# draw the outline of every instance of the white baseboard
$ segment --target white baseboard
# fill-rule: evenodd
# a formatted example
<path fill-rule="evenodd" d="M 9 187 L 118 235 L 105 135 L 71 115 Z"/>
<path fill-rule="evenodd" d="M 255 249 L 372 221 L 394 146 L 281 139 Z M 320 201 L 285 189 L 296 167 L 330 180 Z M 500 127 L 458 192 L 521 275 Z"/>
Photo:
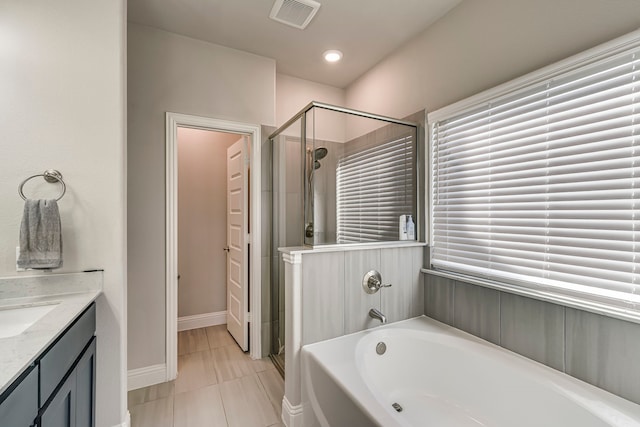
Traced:
<path fill-rule="evenodd" d="M 282 421 L 286 427 L 303 427 L 303 405 L 291 405 L 286 396 L 284 396 L 282 403 Z"/>
<path fill-rule="evenodd" d="M 215 312 L 181 317 L 178 318 L 178 331 L 182 331 L 206 327 L 224 324 L 227 324 L 227 311 L 223 311 L 219 312 Z"/>
<path fill-rule="evenodd" d="M 166 364 L 160 364 L 147 367 L 129 370 L 128 373 L 128 383 L 127 390 L 129 391 L 153 385 L 167 381 L 167 371 Z"/>

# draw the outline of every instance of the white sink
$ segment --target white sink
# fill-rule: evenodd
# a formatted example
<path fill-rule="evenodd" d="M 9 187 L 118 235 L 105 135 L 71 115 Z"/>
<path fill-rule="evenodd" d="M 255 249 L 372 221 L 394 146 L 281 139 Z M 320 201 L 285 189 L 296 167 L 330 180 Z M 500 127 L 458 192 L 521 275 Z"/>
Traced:
<path fill-rule="evenodd" d="M 33 305 L 27 305 L 0 307 L 0 338 L 6 338 L 15 336 L 20 334 L 56 307 L 60 302 L 52 302 L 52 303 Z"/>

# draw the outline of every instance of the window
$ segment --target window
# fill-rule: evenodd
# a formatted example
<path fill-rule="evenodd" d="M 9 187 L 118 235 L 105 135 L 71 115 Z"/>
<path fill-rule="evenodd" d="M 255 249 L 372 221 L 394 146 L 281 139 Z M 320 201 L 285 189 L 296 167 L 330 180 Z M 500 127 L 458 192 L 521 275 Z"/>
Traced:
<path fill-rule="evenodd" d="M 432 165 L 431 201 L 432 268 L 468 275 L 521 289 L 533 289 L 628 309 L 640 301 L 640 32 L 626 37 L 492 91 L 429 115 Z"/>
<path fill-rule="evenodd" d="M 392 138 L 362 147 L 358 144 L 352 144 L 357 148 L 346 149 L 345 155 L 339 160 L 336 175 L 337 197 L 337 243 L 349 243 L 399 240 L 398 232 L 399 216 L 403 214 L 411 214 L 415 212 L 415 129 L 408 126 L 396 126 L 387 132 L 401 133 Z"/>

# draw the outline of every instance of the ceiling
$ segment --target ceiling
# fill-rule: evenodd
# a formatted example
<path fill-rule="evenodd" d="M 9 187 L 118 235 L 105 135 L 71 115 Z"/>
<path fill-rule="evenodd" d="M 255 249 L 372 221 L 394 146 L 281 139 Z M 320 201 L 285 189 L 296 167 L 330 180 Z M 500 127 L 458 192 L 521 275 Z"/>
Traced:
<path fill-rule="evenodd" d="M 269 19 L 269 14 L 273 5 L 273 0 L 128 0 L 128 17 L 129 21 L 157 28 L 190 37 L 271 58 L 276 60 L 277 72 L 337 87 L 344 88 L 396 49 L 421 32 L 458 4 L 462 0 L 318 0 L 322 6 L 306 29 L 300 30 Z M 339 49 L 345 55 L 340 63 L 330 64 L 322 60 L 322 53 L 329 49 Z"/>

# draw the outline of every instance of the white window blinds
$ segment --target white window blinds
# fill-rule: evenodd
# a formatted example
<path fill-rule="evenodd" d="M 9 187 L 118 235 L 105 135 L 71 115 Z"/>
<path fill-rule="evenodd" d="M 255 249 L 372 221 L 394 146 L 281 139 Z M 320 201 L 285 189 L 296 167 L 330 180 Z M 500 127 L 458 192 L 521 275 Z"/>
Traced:
<path fill-rule="evenodd" d="M 431 126 L 432 160 L 432 265 L 437 268 L 504 282 L 555 290 L 598 300 L 607 299 L 621 306 L 640 301 L 640 52 L 637 46 L 626 49 L 536 83 L 528 85 L 461 112 L 438 118 Z"/>
<path fill-rule="evenodd" d="M 348 243 L 398 240 L 399 215 L 415 213 L 415 165 L 414 130 L 411 134 L 398 137 L 372 147 L 368 147 L 346 155 L 339 160 L 336 174 L 337 196 L 337 243 Z"/>

